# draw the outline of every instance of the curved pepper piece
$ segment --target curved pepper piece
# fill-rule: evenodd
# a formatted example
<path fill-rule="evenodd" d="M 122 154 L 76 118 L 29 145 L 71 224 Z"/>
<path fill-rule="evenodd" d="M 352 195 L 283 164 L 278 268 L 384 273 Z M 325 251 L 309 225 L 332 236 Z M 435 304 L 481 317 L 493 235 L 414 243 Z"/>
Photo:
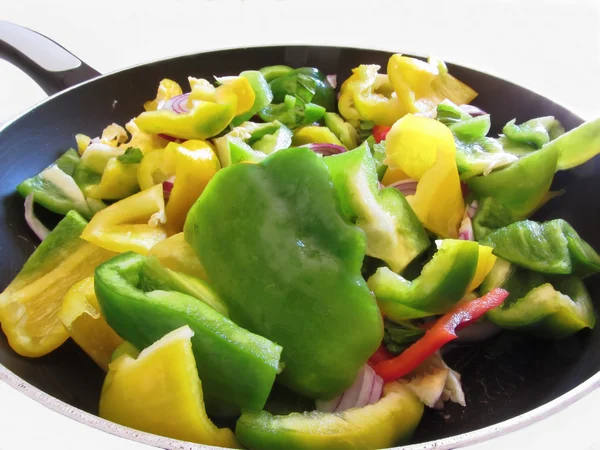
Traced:
<path fill-rule="evenodd" d="M 150 248 L 168 236 L 163 225 L 165 221 L 165 209 L 162 185 L 157 185 L 113 204 L 95 215 L 81 234 L 81 238 L 108 250 L 119 252 L 134 251 L 141 254 L 147 254 Z"/>
<path fill-rule="evenodd" d="M 74 179 L 73 176 L 80 163 L 80 159 L 75 149 L 69 149 L 56 161 L 38 174 L 21 182 L 16 189 L 24 198 L 33 193 L 35 202 L 56 213 L 66 215 L 69 211 L 74 210 L 88 218 L 93 216 L 95 212 L 105 207 L 103 202 L 86 197 Z"/>
<path fill-rule="evenodd" d="M 0 323 L 11 347 L 21 355 L 29 357 L 38 357 L 46 354 L 59 347 L 70 336 L 58 316 L 64 296 L 72 285 L 91 275 L 97 265 L 113 256 L 114 254 L 82 240 L 80 236 L 87 223 L 76 211 L 70 211 L 41 243 L 29 258 L 21 270 L 0 296 Z"/>
<path fill-rule="evenodd" d="M 262 337 L 243 329 L 208 305 L 194 297 L 172 289 L 177 286 L 170 284 L 171 290 L 152 290 L 153 286 L 143 284 L 143 274 L 147 258 L 130 252 L 116 257 L 97 267 L 95 275 L 95 289 L 98 300 L 108 323 L 119 335 L 138 348 L 146 348 L 169 332 L 187 324 L 193 330 L 192 347 L 198 366 L 198 373 L 204 385 L 204 392 L 209 407 L 218 412 L 232 412 L 238 409 L 263 409 L 279 368 L 280 346 Z"/>
<path fill-rule="evenodd" d="M 481 242 L 488 246 L 493 247 L 494 254 L 508 261 L 525 268 L 548 274 L 571 274 L 582 277 L 600 272 L 600 256 L 588 243 L 581 239 L 575 230 L 563 219 L 556 219 L 543 223 L 539 223 L 532 221 L 525 221 L 517 222 L 488 234 Z"/>
<path fill-rule="evenodd" d="M 315 411 L 302 413 L 293 413 L 286 416 L 272 415 L 265 411 L 248 411 L 243 413 L 236 425 L 236 437 L 248 448 L 271 450 L 285 449 L 291 450 L 326 449 L 346 450 L 365 448 L 387 448 L 408 442 L 421 419 L 424 409 L 422 402 L 404 385 L 397 383 L 389 383 L 384 386 L 384 397 L 374 404 L 359 408 L 354 408 L 338 413 L 327 413 Z"/>
<path fill-rule="evenodd" d="M 456 150 L 453 135 L 446 126 L 433 119 L 408 114 L 396 122 L 387 135 L 386 142 L 387 157 L 385 162 L 391 169 L 398 168 L 412 179 L 418 180 L 416 195 L 406 197 L 411 206 L 425 227 L 442 237 L 457 237 L 459 227 L 463 217 L 465 208 L 455 156 Z"/>
<path fill-rule="evenodd" d="M 400 272 L 415 258 L 429 247 L 430 242 L 425 230 L 401 193 L 396 189 L 390 188 L 379 191 L 375 162 L 371 154 L 367 141 L 358 148 L 351 151 L 323 158 L 328 167 L 339 195 L 342 210 L 350 220 L 356 221 L 356 225 L 365 232 L 367 241 L 366 254 L 385 261 L 394 272 Z"/>
<path fill-rule="evenodd" d="M 379 268 L 374 275 L 369 278 L 368 285 L 377 298 L 381 311 L 392 320 L 399 321 L 445 313 L 467 293 L 468 286 L 474 278 L 478 264 L 479 246 L 475 241 L 447 240 L 437 241 L 438 250 L 433 257 L 424 267 L 419 277 L 412 281 L 406 279 L 385 267 Z"/>
<path fill-rule="evenodd" d="M 68 331 L 70 336 L 76 344 L 106 372 L 113 353 L 124 341 L 108 325 L 102 315 L 94 290 L 94 282 L 93 277 L 88 277 L 73 285 L 64 297 L 58 316 Z"/>
<path fill-rule="evenodd" d="M 325 75 L 316 68 L 307 67 L 294 69 L 281 76 L 276 78 L 268 83 L 273 93 L 273 101 L 277 103 L 283 102 L 286 96 L 293 96 L 305 103 L 313 103 L 321 106 L 328 111 L 335 111 L 335 95 L 334 90 L 327 81 Z"/>
<path fill-rule="evenodd" d="M 297 146 L 313 143 L 328 143 L 343 146 L 343 144 L 329 128 L 318 126 L 307 126 L 295 130 L 292 139 L 292 145 Z"/>
<path fill-rule="evenodd" d="M 447 99 L 456 104 L 468 104 L 478 95 L 475 91 L 449 74 L 444 64 L 440 61 L 437 66 L 417 59 L 395 54 L 388 60 L 387 73 L 398 99 L 407 113 L 419 113 L 429 116 L 434 115 L 438 104 Z"/>
<path fill-rule="evenodd" d="M 547 194 L 549 190 L 556 171 L 559 154 L 559 148 L 550 145 L 540 150 L 529 154 L 514 162 L 508 167 L 485 176 L 479 176 L 471 178 L 467 181 L 469 187 L 479 201 L 480 206 L 473 220 L 475 235 L 477 239 L 481 239 L 490 231 L 507 225 L 515 221 L 523 219 L 536 210 Z"/>
<path fill-rule="evenodd" d="M 238 107 L 238 99 L 235 88 L 226 84 L 218 87 L 214 92 L 214 101 L 201 100 L 192 100 L 193 105 L 189 113 L 179 114 L 169 110 L 146 111 L 133 120 L 141 131 L 151 134 L 166 134 L 170 136 L 186 140 L 193 139 L 203 140 L 215 136 L 228 126 L 235 115 Z M 194 90 L 189 98 L 193 99 Z"/>
<path fill-rule="evenodd" d="M 237 164 L 219 172 L 190 211 L 184 229 L 186 239 L 195 250 L 214 287 L 228 305 L 231 317 L 239 325 L 279 343 L 285 349 L 282 358 L 285 368 L 280 377 L 281 382 L 294 390 L 311 398 L 332 399 L 352 385 L 360 368 L 379 345 L 383 336 L 382 319 L 377 305 L 360 273 L 365 253 L 365 238 L 362 231 L 348 223 L 342 215 L 330 175 L 324 162 L 308 148 L 291 148 L 274 153 L 259 164 Z M 349 333 L 348 324 L 358 331 Z"/>
<path fill-rule="evenodd" d="M 195 334 L 189 327 L 184 326 L 169 333 L 143 351 L 135 358 L 127 354 L 123 354 L 110 364 L 110 370 L 105 380 L 100 398 L 99 415 L 108 420 L 140 430 L 182 440 L 223 447 L 240 448 L 232 432 L 229 428 L 218 429 L 207 416 L 203 400 L 202 383 L 196 372 L 197 364 L 193 356 L 191 339 Z"/>
<path fill-rule="evenodd" d="M 485 245 L 479 245 L 479 251 L 477 267 L 475 274 L 471 282 L 467 288 L 466 293 L 471 292 L 479 287 L 483 281 L 493 268 L 497 258 L 493 253 L 493 248 Z"/>
<path fill-rule="evenodd" d="M 204 269 L 200 263 L 194 251 L 191 247 L 185 240 L 183 233 L 178 233 L 164 240 L 160 241 L 150 248 L 148 255 L 156 257 L 163 266 L 172 270 L 188 274 L 207 281 L 208 278 Z"/>
<path fill-rule="evenodd" d="M 346 120 L 353 120 L 360 119 L 374 122 L 379 125 L 391 125 L 408 112 L 401 103 L 393 89 L 387 76 L 378 74 L 379 65 L 361 65 L 352 70 L 353 74 L 342 84 L 338 107 L 341 114 Z"/>
<path fill-rule="evenodd" d="M 500 286 L 509 291 L 510 295 L 503 305 L 488 312 L 486 317 L 501 328 L 522 330 L 540 337 L 559 339 L 567 337 L 585 328 L 594 328 L 596 320 L 593 305 L 589 294 L 583 283 L 579 278 L 572 276 L 546 276 L 539 273 L 517 267 L 504 260 L 499 259 L 482 286 L 482 292 Z"/>
<path fill-rule="evenodd" d="M 190 140 L 180 144 L 172 142 L 165 149 L 163 157 L 163 171 L 175 174 L 175 181 L 166 206 L 166 215 L 167 219 L 166 226 L 167 232 L 172 235 L 182 231 L 187 213 L 196 200 L 202 193 L 207 184 L 220 168 L 220 163 L 211 145 L 205 141 Z"/>

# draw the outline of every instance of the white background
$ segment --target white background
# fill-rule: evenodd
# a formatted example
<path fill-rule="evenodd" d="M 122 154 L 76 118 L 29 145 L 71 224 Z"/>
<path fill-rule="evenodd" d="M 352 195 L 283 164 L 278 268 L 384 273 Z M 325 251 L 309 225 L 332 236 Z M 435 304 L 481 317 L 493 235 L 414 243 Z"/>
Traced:
<path fill-rule="evenodd" d="M 600 117 L 600 3 L 595 1 L 525 0 L 382 1 L 368 0 L 357 3 L 320 0 L 195 0 L 142 1 L 104 0 L 100 2 L 31 0 L 4 0 L 0 5 L 0 20 L 8 20 L 36 30 L 54 39 L 97 70 L 107 72 L 147 61 L 174 55 L 228 47 L 292 43 L 305 43 L 353 46 L 436 55 L 446 60 L 477 68 L 526 86 L 568 107 L 585 118 Z M 86 427 L 52 412 L 0 382 L 0 450 L 37 448 L 54 449 L 138 449 L 147 448 Z M 574 405 L 535 425 L 473 448 L 481 450 L 511 449 L 600 449 L 600 437 L 596 431 L 600 408 L 600 393 L 596 392 Z M 29 78 L 7 63 L 0 61 L 0 122 L 8 120 L 44 98 L 44 94 Z"/>

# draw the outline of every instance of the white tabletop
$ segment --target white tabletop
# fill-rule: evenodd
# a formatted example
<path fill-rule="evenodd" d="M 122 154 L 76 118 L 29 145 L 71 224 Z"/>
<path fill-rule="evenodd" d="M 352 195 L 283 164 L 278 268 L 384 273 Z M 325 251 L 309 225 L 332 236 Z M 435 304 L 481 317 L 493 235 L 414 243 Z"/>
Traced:
<path fill-rule="evenodd" d="M 420 54 L 435 54 L 446 60 L 486 71 L 526 86 L 568 107 L 585 118 L 600 117 L 600 3 L 594 0 L 521 0 L 385 1 L 369 0 L 355 3 L 318 0 L 171 0 L 162 2 L 113 0 L 90 2 L 75 0 L 22 0 L 10 2 L 0 2 L 0 19 L 22 24 L 54 39 L 97 70 L 107 72 L 147 61 L 174 55 L 228 47 L 296 43 L 354 46 Z M 148 447 L 126 441 L 84 426 L 49 410 L 0 381 L 0 450 L 36 448 L 42 444 L 45 449 L 89 449 L 134 450 Z M 477 450 L 522 449 L 600 449 L 600 438 L 595 429 L 600 412 L 600 392 L 595 392 L 574 405 L 534 425 L 472 448 Z M 26 76 L 6 62 L 0 60 L 0 122 L 6 121 L 44 98 L 44 93 Z"/>

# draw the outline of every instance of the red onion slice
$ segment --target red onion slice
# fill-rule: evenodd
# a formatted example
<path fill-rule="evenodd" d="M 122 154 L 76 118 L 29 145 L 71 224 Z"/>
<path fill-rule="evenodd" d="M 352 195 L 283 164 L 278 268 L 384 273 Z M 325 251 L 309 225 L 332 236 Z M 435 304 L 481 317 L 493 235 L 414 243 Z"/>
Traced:
<path fill-rule="evenodd" d="M 25 219 L 27 223 L 30 228 L 36 235 L 39 239 L 43 241 L 50 231 L 35 215 L 33 207 L 34 201 L 34 194 L 32 193 L 26 196 L 24 205 L 25 207 Z"/>
<path fill-rule="evenodd" d="M 172 190 L 174 185 L 175 178 L 174 176 L 163 182 L 162 181 L 164 199 L 166 203 L 168 201 Z"/>
<path fill-rule="evenodd" d="M 377 403 L 382 396 L 383 392 L 383 381 L 381 377 L 377 376 L 376 376 L 374 380 L 373 387 L 369 398 L 367 403 L 368 405 Z"/>
<path fill-rule="evenodd" d="M 399 190 L 404 196 L 415 195 L 417 187 L 418 181 L 411 179 L 403 180 L 391 184 L 387 187 L 393 187 Z"/>
<path fill-rule="evenodd" d="M 459 230 L 459 240 L 465 240 L 474 241 L 475 239 L 471 219 L 465 210 L 465 215 L 461 223 Z"/>
<path fill-rule="evenodd" d="M 335 89 L 337 86 L 337 75 L 335 74 L 331 74 L 326 76 L 327 82 Z"/>
<path fill-rule="evenodd" d="M 381 398 L 383 390 L 383 382 L 382 378 L 375 374 L 374 370 L 367 364 L 361 368 L 353 385 L 341 395 L 332 400 L 326 401 L 316 401 L 317 410 L 323 412 L 341 412 L 353 408 L 360 408 L 375 403 Z"/>
<path fill-rule="evenodd" d="M 327 143 L 313 143 L 302 146 L 309 148 L 316 153 L 325 156 L 329 156 L 346 152 L 347 151 L 345 147 L 339 145 Z"/>
<path fill-rule="evenodd" d="M 473 219 L 478 209 L 478 201 L 476 200 L 471 203 L 471 204 L 467 206 L 467 214 L 469 218 Z"/>
<path fill-rule="evenodd" d="M 190 109 L 188 106 L 188 100 L 191 93 L 187 93 L 172 98 L 168 100 L 162 105 L 161 110 L 170 110 L 178 114 L 184 114 L 189 113 Z"/>
<path fill-rule="evenodd" d="M 463 104 L 458 106 L 465 112 L 473 117 L 481 116 L 483 115 L 487 115 L 488 113 L 477 107 L 473 105 Z"/>

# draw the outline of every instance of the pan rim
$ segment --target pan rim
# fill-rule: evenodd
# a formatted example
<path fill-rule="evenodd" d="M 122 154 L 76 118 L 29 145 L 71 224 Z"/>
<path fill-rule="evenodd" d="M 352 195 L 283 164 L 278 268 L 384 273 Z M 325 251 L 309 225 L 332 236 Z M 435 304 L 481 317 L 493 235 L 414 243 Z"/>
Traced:
<path fill-rule="evenodd" d="M 0 363 L 0 380 L 7 383 L 11 387 L 49 409 L 78 422 L 104 432 L 136 442 L 171 450 L 180 449 L 196 450 L 218 448 L 199 444 L 190 443 L 137 430 L 112 422 L 68 404 L 42 391 L 18 376 Z M 551 401 L 510 419 L 473 431 L 428 442 L 393 448 L 408 450 L 450 449 L 480 443 L 510 432 L 516 431 L 550 416 L 581 399 L 600 387 L 600 371 L 577 386 Z M 0 140 L 3 132 L 31 112 L 58 97 L 86 85 L 117 74 L 141 67 L 183 58 L 235 50 L 271 49 L 297 47 L 321 49 L 342 49 L 360 51 L 374 51 L 392 54 L 391 50 L 379 48 L 372 48 L 292 43 L 294 44 L 263 45 L 215 48 L 207 51 L 187 53 L 143 62 L 103 74 L 67 88 L 44 99 L 0 125 Z M 535 90 L 488 72 L 483 72 L 470 66 L 448 61 L 452 65 L 468 69 L 482 76 L 494 78 L 532 93 L 557 105 L 574 115 L 579 121 L 583 122 L 581 115 L 573 109 L 544 96 Z M 406 55 L 424 58 L 422 54 L 411 52 Z"/>

